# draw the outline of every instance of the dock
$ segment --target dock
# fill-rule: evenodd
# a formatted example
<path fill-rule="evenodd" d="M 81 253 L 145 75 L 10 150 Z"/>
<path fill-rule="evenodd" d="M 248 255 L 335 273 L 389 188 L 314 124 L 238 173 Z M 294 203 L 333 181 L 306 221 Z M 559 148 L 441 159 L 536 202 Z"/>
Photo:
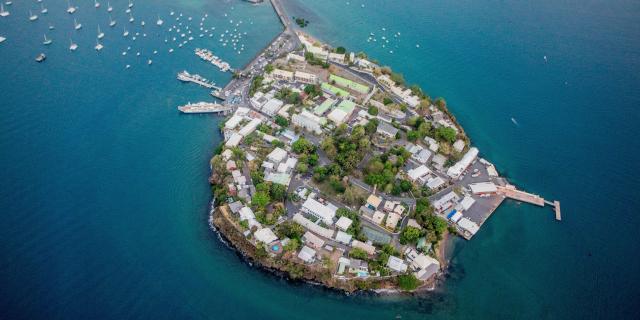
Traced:
<path fill-rule="evenodd" d="M 217 90 L 220 90 L 221 88 L 217 86 L 212 82 L 209 81 L 203 77 L 197 74 L 191 74 L 186 71 L 183 71 L 179 73 L 178 72 L 177 79 L 183 82 L 189 82 L 197 84 L 205 88 Z"/>
<path fill-rule="evenodd" d="M 506 186 L 497 186 L 497 193 L 506 197 L 514 200 L 532 204 L 542 207 L 548 205 L 554 208 L 555 218 L 557 221 L 561 221 L 561 216 L 560 201 L 553 201 L 553 202 L 546 200 L 538 195 L 528 193 L 524 191 L 518 190 L 513 185 L 508 185 Z"/>

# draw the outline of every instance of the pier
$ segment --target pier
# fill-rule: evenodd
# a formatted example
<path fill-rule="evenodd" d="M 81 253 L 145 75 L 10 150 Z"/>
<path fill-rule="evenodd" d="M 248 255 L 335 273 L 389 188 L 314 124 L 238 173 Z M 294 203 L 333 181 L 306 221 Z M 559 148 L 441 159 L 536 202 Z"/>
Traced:
<path fill-rule="evenodd" d="M 561 216 L 560 201 L 555 201 L 551 202 L 537 195 L 518 190 L 512 185 L 505 186 L 497 186 L 497 193 L 511 199 L 522 202 L 533 204 L 542 207 L 549 205 L 554 208 L 555 214 L 555 218 L 557 221 L 561 221 Z"/>
<path fill-rule="evenodd" d="M 216 86 L 215 84 L 211 82 L 197 74 L 190 74 L 186 71 L 182 71 L 177 75 L 177 79 L 183 82 L 189 82 L 197 84 L 205 88 L 217 90 L 220 90 L 221 88 Z"/>

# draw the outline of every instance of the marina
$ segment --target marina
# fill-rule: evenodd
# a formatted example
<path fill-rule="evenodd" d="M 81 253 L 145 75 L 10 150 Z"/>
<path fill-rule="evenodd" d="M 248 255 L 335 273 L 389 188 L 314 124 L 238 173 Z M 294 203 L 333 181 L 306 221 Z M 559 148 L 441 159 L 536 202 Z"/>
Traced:
<path fill-rule="evenodd" d="M 203 60 L 209 62 L 217 67 L 223 72 L 233 71 L 228 63 L 224 61 L 210 51 L 206 49 L 195 48 L 195 54 Z"/>
<path fill-rule="evenodd" d="M 211 89 L 219 90 L 220 88 L 215 85 L 216 84 L 212 82 L 201 76 L 197 74 L 191 74 L 186 71 L 186 70 L 181 72 L 177 74 L 177 79 L 183 82 L 191 82 L 199 85 L 206 88 Z"/>

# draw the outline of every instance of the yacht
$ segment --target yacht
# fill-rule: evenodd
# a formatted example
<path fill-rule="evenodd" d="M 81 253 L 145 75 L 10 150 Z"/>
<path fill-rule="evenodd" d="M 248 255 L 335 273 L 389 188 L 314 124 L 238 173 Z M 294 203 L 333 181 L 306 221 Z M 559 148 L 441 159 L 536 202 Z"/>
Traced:
<path fill-rule="evenodd" d="M 115 20 L 114 21 L 110 15 L 109 20 L 110 20 L 109 25 L 110 27 L 114 27 L 117 23 Z"/>
<path fill-rule="evenodd" d="M 29 19 L 30 21 L 34 21 L 38 19 L 38 16 L 32 13 L 30 9 L 29 14 Z"/>
<path fill-rule="evenodd" d="M 71 5 L 70 1 L 68 1 L 68 7 L 67 12 L 70 14 L 72 14 L 76 12 L 76 8 L 75 7 Z"/>
<path fill-rule="evenodd" d="M 78 30 L 82 28 L 82 24 L 78 23 L 77 22 L 75 18 L 74 21 L 74 26 L 75 30 Z"/>
<path fill-rule="evenodd" d="M 95 8 L 99 8 L 100 7 L 100 3 L 96 0 L 94 0 L 94 6 Z"/>
<path fill-rule="evenodd" d="M 126 29 L 126 28 L 125 26 L 123 33 L 123 37 L 126 37 L 130 34 L 129 33 Z"/>
<path fill-rule="evenodd" d="M 4 42 L 6 39 L 5 37 L 0 36 L 0 43 Z"/>
<path fill-rule="evenodd" d="M 44 38 L 43 44 L 46 45 L 50 45 L 52 42 L 52 40 L 47 38 L 46 35 L 45 33 Z"/>
<path fill-rule="evenodd" d="M 104 34 L 101 30 L 98 24 L 98 29 L 97 38 L 100 39 L 104 38 Z"/>
<path fill-rule="evenodd" d="M 104 46 L 98 41 L 100 40 L 97 40 L 97 43 L 95 47 L 95 50 L 98 51 L 102 50 Z"/>
<path fill-rule="evenodd" d="M 108 3 L 107 11 L 110 12 L 114 11 L 113 10 L 113 7 L 111 6 L 109 2 Z"/>
<path fill-rule="evenodd" d="M 46 14 L 48 13 L 48 9 L 41 3 L 41 12 L 42 14 Z"/>
<path fill-rule="evenodd" d="M 71 38 L 70 41 L 70 45 L 69 50 L 71 51 L 75 51 L 78 47 L 78 45 L 73 42 Z"/>
<path fill-rule="evenodd" d="M 4 5 L 2 4 L 0 4 L 0 17 L 6 17 L 10 15 L 10 12 L 9 11 L 5 11 L 4 9 Z"/>
<path fill-rule="evenodd" d="M 8 5 L 12 5 L 12 1 L 6 1 L 5 4 Z"/>
<path fill-rule="evenodd" d="M 46 59 L 46 55 L 43 53 L 41 53 L 35 58 L 36 62 L 42 62 Z"/>
<path fill-rule="evenodd" d="M 156 23 L 158 26 L 162 26 L 164 22 L 158 15 L 158 19 Z"/>

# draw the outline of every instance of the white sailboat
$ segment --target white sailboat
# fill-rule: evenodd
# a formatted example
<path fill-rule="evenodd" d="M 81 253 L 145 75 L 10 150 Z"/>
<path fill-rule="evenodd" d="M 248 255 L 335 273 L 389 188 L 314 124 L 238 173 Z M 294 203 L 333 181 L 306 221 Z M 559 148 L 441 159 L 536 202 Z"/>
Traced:
<path fill-rule="evenodd" d="M 55 29 L 54 25 L 50 24 L 49 23 L 49 28 L 48 26 L 49 30 L 54 30 Z"/>
<path fill-rule="evenodd" d="M 99 8 L 100 7 L 100 3 L 96 0 L 94 0 L 94 6 L 95 8 Z"/>
<path fill-rule="evenodd" d="M 100 39 L 104 38 L 104 34 L 101 30 L 98 24 L 98 27 L 97 38 Z"/>
<path fill-rule="evenodd" d="M 80 30 L 82 28 L 82 24 L 78 23 L 74 17 L 74 29 L 76 30 Z"/>
<path fill-rule="evenodd" d="M 131 23 L 133 23 L 135 20 L 132 15 L 133 14 L 129 14 L 129 18 L 130 16 L 129 21 Z"/>
<path fill-rule="evenodd" d="M 45 33 L 44 38 L 43 44 L 46 45 L 50 45 L 52 42 L 52 40 L 47 38 L 46 35 Z"/>
<path fill-rule="evenodd" d="M 4 42 L 6 39 L 5 37 L 0 36 L 0 43 Z"/>
<path fill-rule="evenodd" d="M 48 12 L 48 10 L 45 6 L 44 8 L 44 4 L 41 3 L 41 13 L 43 14 L 47 14 Z"/>
<path fill-rule="evenodd" d="M 67 12 L 70 14 L 72 14 L 76 12 L 76 8 L 75 7 L 71 5 L 70 1 L 69 0 L 67 1 L 68 3 L 68 7 Z"/>
<path fill-rule="evenodd" d="M 158 26 L 162 26 L 164 22 L 160 17 L 158 14 L 158 19 L 156 23 Z"/>
<path fill-rule="evenodd" d="M 104 46 L 100 43 L 98 39 L 97 38 L 97 43 L 95 47 L 95 50 L 98 51 L 102 50 Z"/>
<path fill-rule="evenodd" d="M 125 28 L 124 26 L 123 37 L 127 37 L 129 34 L 130 33 L 126 30 L 126 26 Z"/>
<path fill-rule="evenodd" d="M 110 12 L 114 11 L 113 10 L 113 7 L 111 6 L 109 2 L 108 3 L 107 11 Z"/>
<path fill-rule="evenodd" d="M 129 1 L 128 8 L 132 8 L 134 5 L 132 1 L 130 0 Z"/>
<path fill-rule="evenodd" d="M 10 15 L 10 12 L 5 10 L 4 9 L 4 5 L 2 4 L 0 4 L 0 17 L 6 17 Z"/>
<path fill-rule="evenodd" d="M 34 21 L 38 19 L 38 16 L 34 14 L 33 14 L 31 10 L 29 10 L 29 19 L 30 21 Z"/>
<path fill-rule="evenodd" d="M 117 23 L 115 20 L 114 21 L 110 15 L 109 19 L 110 19 L 109 25 L 110 27 L 114 27 Z"/>
<path fill-rule="evenodd" d="M 75 51 L 78 47 L 78 45 L 71 40 L 73 39 L 70 39 L 70 45 L 69 50 L 71 51 Z"/>

